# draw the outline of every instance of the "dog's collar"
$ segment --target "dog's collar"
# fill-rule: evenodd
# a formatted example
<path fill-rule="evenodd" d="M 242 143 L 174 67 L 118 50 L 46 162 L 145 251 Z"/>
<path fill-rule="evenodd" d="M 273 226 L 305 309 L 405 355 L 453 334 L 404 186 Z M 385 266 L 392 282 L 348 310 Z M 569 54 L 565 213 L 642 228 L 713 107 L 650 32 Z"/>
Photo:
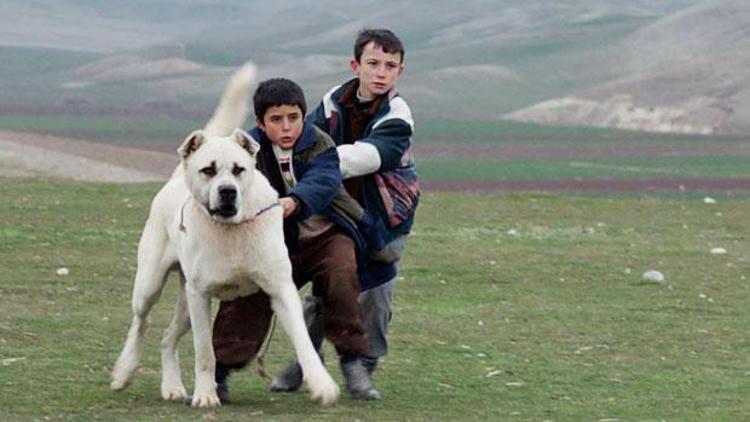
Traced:
<path fill-rule="evenodd" d="M 276 207 L 276 206 L 280 206 L 280 202 L 275 202 L 270 205 L 260 209 L 253 215 L 237 223 L 238 225 L 250 222 L 262 214 Z M 180 214 L 180 218 L 179 229 L 181 232 L 186 233 L 186 227 L 184 224 L 184 210 L 191 198 L 188 198 L 185 202 L 181 208 Z"/>

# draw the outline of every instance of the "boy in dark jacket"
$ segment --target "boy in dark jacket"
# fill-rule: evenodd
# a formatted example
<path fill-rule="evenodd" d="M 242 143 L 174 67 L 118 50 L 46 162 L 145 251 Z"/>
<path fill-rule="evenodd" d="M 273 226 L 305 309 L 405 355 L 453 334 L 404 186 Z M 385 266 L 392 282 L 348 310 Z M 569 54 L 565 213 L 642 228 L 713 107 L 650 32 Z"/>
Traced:
<path fill-rule="evenodd" d="M 293 268 L 293 278 L 299 288 L 311 279 L 314 294 L 323 300 L 322 334 L 333 343 L 339 355 L 348 390 L 356 398 L 367 399 L 380 398 L 359 358 L 370 353 L 361 307 L 357 300 L 360 290 L 357 252 L 365 250 L 364 241 L 357 227 L 364 215 L 361 208 L 343 189 L 335 144 L 323 131 L 304 121 L 306 106 L 303 92 L 298 85 L 288 79 L 271 79 L 259 84 L 253 98 L 257 127 L 248 132 L 261 146 L 256 165 L 280 194 L 279 203 L 284 211 L 284 233 Z M 272 315 L 269 296 L 262 292 L 221 304 L 214 323 L 213 344 L 216 357 L 216 380 L 221 401 L 228 401 L 227 377 L 230 370 L 242 368 L 256 355 L 267 333 Z"/>

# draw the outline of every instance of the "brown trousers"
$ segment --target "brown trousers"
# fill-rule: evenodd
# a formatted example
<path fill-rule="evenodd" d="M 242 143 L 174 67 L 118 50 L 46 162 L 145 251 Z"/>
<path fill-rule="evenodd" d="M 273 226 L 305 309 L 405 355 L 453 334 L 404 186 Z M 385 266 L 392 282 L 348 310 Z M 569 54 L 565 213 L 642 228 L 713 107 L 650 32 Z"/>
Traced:
<path fill-rule="evenodd" d="M 324 335 L 335 347 L 339 355 L 368 355 L 369 348 L 362 310 L 357 298 L 360 294 L 354 242 L 336 228 L 310 241 L 300 244 L 297 252 L 290 255 L 293 269 L 293 279 L 299 289 L 311 280 L 314 294 L 323 299 L 323 309 Z M 213 327 L 213 346 L 217 362 L 229 367 L 242 367 L 256 356 L 268 332 L 273 313 L 269 296 L 261 291 L 232 301 L 221 302 Z"/>

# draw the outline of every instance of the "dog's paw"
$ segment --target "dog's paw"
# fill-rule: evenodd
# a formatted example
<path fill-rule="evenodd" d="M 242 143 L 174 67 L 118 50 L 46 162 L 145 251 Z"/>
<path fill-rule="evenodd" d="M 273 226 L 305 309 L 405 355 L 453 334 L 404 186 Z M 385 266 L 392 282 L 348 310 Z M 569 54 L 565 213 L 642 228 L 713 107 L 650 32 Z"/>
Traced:
<path fill-rule="evenodd" d="M 134 370 L 123 370 L 120 366 L 112 372 L 111 377 L 110 388 L 115 391 L 119 391 L 124 389 L 129 386 L 131 381 Z"/>
<path fill-rule="evenodd" d="M 179 401 L 183 401 L 187 397 L 187 393 L 185 387 L 181 384 L 177 385 L 162 385 L 161 390 L 162 398 L 165 400 Z"/>
<path fill-rule="evenodd" d="M 196 392 L 193 397 L 191 404 L 192 407 L 217 407 L 222 405 L 217 394 L 215 390 L 208 393 L 204 393 L 200 394 Z"/>
<path fill-rule="evenodd" d="M 128 386 L 129 384 L 130 379 L 114 378 L 113 378 L 110 384 L 110 388 L 115 391 L 119 391 L 122 390 Z"/>
<path fill-rule="evenodd" d="M 317 401 L 326 407 L 336 403 L 340 394 L 338 385 L 335 382 L 328 374 L 324 374 L 325 376 L 318 377 L 315 382 L 309 381 L 308 386 L 310 390 L 310 396 L 313 401 Z"/>

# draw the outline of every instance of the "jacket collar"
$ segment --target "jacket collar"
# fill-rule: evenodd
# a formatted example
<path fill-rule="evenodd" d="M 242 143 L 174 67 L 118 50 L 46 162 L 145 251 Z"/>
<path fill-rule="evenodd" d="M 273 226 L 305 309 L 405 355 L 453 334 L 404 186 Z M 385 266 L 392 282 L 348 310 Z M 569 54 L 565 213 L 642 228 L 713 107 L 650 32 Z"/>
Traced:
<path fill-rule="evenodd" d="M 315 130 L 312 124 L 304 122 L 302 131 L 300 137 L 295 144 L 293 148 L 294 153 L 303 151 L 309 148 L 314 144 L 316 136 Z M 256 126 L 249 133 L 261 146 L 263 148 L 271 147 L 271 140 L 267 137 L 265 132 Z"/>
<path fill-rule="evenodd" d="M 359 78 L 353 78 L 342 84 L 336 91 L 332 93 L 331 97 L 336 103 L 341 104 L 342 97 L 352 85 L 356 85 L 358 88 L 359 82 Z M 388 101 L 381 101 L 381 108 L 389 104 L 390 101 L 398 95 L 397 87 L 395 85 L 384 95 Z"/>

